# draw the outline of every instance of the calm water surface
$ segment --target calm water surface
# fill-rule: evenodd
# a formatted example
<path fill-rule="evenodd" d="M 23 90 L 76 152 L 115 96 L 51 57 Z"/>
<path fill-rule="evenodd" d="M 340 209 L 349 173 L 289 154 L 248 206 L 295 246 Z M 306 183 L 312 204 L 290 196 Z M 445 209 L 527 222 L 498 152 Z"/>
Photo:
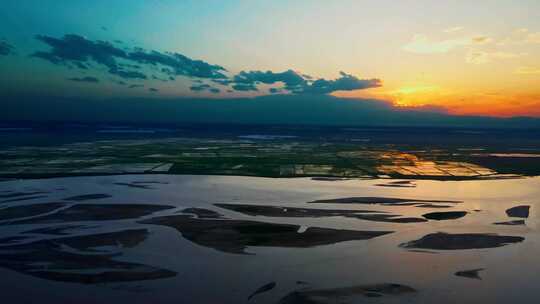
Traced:
<path fill-rule="evenodd" d="M 333 290 L 317 300 L 321 303 L 484 303 L 532 302 L 540 296 L 540 249 L 539 218 L 540 178 L 470 181 L 420 181 L 392 184 L 396 180 L 312 180 L 308 178 L 282 179 L 224 176 L 125 175 L 121 176 L 58 178 L 36 180 L 19 180 L 0 182 L 0 289 L 5 303 L 281 303 L 307 303 L 304 298 L 284 298 L 296 290 L 305 295 L 318 290 Z M 367 239 L 330 240 L 323 244 L 304 244 L 257 241 L 260 246 L 246 246 L 243 253 L 234 253 L 213 244 L 212 235 L 202 235 L 190 228 L 179 229 L 154 222 L 167 216 L 189 218 L 198 223 L 205 221 L 249 221 L 298 225 L 298 235 L 314 227 L 342 230 L 392 232 Z M 308 215 L 300 217 L 288 216 L 294 208 L 355 210 L 362 214 L 389 214 L 389 219 L 410 218 L 414 222 L 382 221 L 378 218 L 367 218 L 342 215 Z M 466 248 L 443 248 L 432 242 L 422 247 L 408 243 L 439 232 L 472 237 L 467 243 L 460 239 L 452 243 Z M 416 291 L 399 293 L 381 291 L 349 293 L 333 289 L 354 286 L 370 286 L 387 283 L 400 284 Z M 240 204 L 287 207 L 280 215 L 244 213 L 214 204 Z M 334 202 L 312 203 L 308 202 L 351 197 L 392 198 L 408 199 L 408 202 L 375 204 Z M 426 213 L 464 211 L 462 217 L 440 220 L 426 219 Z M 219 212 L 219 219 L 210 219 L 184 211 L 189 206 Z M 488 245 L 475 237 L 493 235 L 515 238 Z M 530 206 L 528 215 L 507 214 L 506 210 L 516 206 Z M 514 225 L 505 225 L 510 221 L 524 221 Z M 47 208 L 37 208 L 48 203 Z"/>

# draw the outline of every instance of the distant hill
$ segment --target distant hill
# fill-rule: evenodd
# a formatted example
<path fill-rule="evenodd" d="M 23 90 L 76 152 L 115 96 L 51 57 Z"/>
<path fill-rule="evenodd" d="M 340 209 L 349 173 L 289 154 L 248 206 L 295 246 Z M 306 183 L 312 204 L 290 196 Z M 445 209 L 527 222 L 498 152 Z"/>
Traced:
<path fill-rule="evenodd" d="M 2 97 L 0 119 L 4 121 L 22 120 L 33 121 L 54 121 L 65 120 L 86 122 L 99 121 L 121 121 L 165 123 L 224 123 L 257 124 L 282 124 L 368 126 L 409 126 L 501 128 L 540 128 L 540 119 L 527 117 L 505 118 L 474 116 L 460 116 L 450 115 L 436 109 L 428 109 L 414 110 L 395 107 L 384 101 L 361 99 L 349 99 L 317 95 L 274 95 L 252 98 L 220 99 L 198 99 L 184 98 L 170 99 L 158 98 L 140 99 L 136 98 L 124 99 L 82 99 L 62 97 L 32 97 L 6 96 Z"/>

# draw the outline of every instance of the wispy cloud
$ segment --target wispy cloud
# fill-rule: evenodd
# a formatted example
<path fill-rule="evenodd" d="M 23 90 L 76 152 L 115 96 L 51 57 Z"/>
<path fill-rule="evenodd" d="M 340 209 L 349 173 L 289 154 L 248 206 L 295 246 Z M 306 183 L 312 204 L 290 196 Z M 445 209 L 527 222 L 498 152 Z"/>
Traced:
<path fill-rule="evenodd" d="M 418 34 L 413 36 L 411 41 L 403 46 L 402 49 L 409 52 L 421 54 L 427 54 L 446 53 L 459 48 L 466 47 L 474 45 L 481 45 L 490 43 L 494 40 L 488 36 L 480 35 L 470 37 L 466 37 L 450 39 L 436 40 L 429 39 L 426 35 Z"/>
<path fill-rule="evenodd" d="M 443 31 L 443 32 L 448 33 L 453 33 L 461 31 L 465 28 L 461 26 L 456 26 L 454 27 L 448 28 L 444 30 Z"/>
<path fill-rule="evenodd" d="M 403 50 L 414 53 L 421 54 L 438 54 L 447 53 L 454 50 L 465 50 L 465 62 L 473 64 L 485 64 L 500 60 L 517 58 L 528 55 L 526 52 L 519 52 L 515 50 L 510 51 L 502 47 L 510 41 L 525 43 L 535 43 L 537 38 L 540 43 L 540 33 L 531 33 L 526 29 L 520 29 L 513 34 L 520 36 L 519 40 L 515 37 L 506 39 L 506 43 L 502 43 L 503 40 L 495 39 L 485 35 L 478 35 L 453 39 L 435 40 L 430 40 L 427 36 L 418 34 L 414 36 L 410 42 L 402 47 Z"/>
<path fill-rule="evenodd" d="M 513 33 L 507 37 L 498 41 L 498 45 L 517 45 L 536 44 L 540 44 L 540 32 L 533 32 L 526 28 L 521 28 L 513 31 Z"/>
<path fill-rule="evenodd" d="M 526 43 L 535 44 L 540 44 L 540 32 L 528 32 L 525 37 L 525 39 L 524 39 Z"/>
<path fill-rule="evenodd" d="M 471 50 L 467 53 L 466 60 L 468 63 L 477 64 L 484 64 L 492 62 L 498 59 L 509 59 L 521 57 L 526 55 L 526 53 L 514 53 L 510 52 L 492 51 L 487 51 Z"/>
<path fill-rule="evenodd" d="M 540 67 L 535 67 L 523 66 L 525 67 L 520 67 L 515 70 L 514 72 L 515 74 L 528 75 L 540 75 Z"/>
<path fill-rule="evenodd" d="M 450 39 L 435 41 L 430 40 L 427 36 L 419 34 L 415 34 L 411 41 L 402 47 L 403 50 L 414 53 L 423 54 L 446 53 L 456 48 L 472 44 L 471 43 L 471 39 L 468 38 Z"/>
<path fill-rule="evenodd" d="M 492 38 L 485 36 L 476 36 L 471 39 L 474 44 L 487 44 L 492 42 L 493 40 Z"/>

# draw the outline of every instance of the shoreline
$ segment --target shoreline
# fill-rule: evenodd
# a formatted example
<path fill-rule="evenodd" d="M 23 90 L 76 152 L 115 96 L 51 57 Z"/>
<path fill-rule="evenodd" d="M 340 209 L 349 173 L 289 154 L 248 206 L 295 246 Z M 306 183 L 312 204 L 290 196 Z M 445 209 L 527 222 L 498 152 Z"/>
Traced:
<path fill-rule="evenodd" d="M 470 181 L 493 180 L 518 179 L 536 177 L 540 175 L 532 175 L 502 174 L 471 176 L 441 176 L 419 175 L 411 175 L 359 176 L 353 176 L 317 175 L 298 175 L 284 176 L 262 175 L 237 174 L 201 173 L 195 173 L 191 172 L 181 173 L 147 172 L 129 172 L 131 173 L 118 172 L 108 173 L 101 172 L 97 173 L 62 173 L 40 174 L 0 174 L 0 182 L 16 180 L 50 179 L 55 178 L 80 177 L 111 176 L 147 175 L 150 176 L 160 175 L 181 176 L 221 176 L 244 177 L 256 177 L 278 179 L 303 178 L 310 178 L 314 180 L 328 181 L 351 180 L 418 180 L 441 181 Z"/>

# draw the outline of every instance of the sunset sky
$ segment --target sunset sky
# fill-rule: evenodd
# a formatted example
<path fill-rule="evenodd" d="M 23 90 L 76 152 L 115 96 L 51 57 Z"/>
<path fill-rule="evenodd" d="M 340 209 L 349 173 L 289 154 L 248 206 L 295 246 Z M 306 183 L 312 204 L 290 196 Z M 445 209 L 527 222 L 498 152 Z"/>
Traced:
<path fill-rule="evenodd" d="M 0 15 L 0 89 L 11 94 L 108 98 L 113 97 L 205 97 L 218 98 L 286 94 L 329 94 L 340 97 L 381 99 L 405 107 L 427 106 L 457 114 L 505 116 L 540 116 L 540 1 L 407 1 L 176 1 L 170 0 L 52 1 L 3 0 Z"/>

